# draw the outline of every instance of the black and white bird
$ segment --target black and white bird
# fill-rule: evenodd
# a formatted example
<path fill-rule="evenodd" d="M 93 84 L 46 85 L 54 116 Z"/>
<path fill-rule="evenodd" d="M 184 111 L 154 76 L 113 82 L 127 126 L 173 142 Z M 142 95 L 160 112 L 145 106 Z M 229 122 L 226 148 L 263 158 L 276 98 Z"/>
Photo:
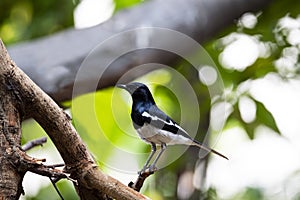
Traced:
<path fill-rule="evenodd" d="M 178 144 L 187 145 L 193 145 L 205 150 L 209 152 L 212 152 L 226 159 L 229 159 L 222 154 L 210 148 L 205 146 L 199 142 L 190 137 L 186 131 L 182 128 L 173 120 L 161 110 L 157 107 L 152 95 L 150 91 L 147 86 L 141 83 L 137 82 L 133 82 L 128 84 L 118 84 L 117 87 L 122 88 L 126 90 L 131 94 L 133 102 L 132 105 L 131 118 L 135 129 L 139 135 L 141 139 L 146 142 L 151 144 L 151 153 L 146 162 L 141 172 L 140 173 L 144 172 L 148 169 L 150 172 L 154 172 L 157 169 L 155 165 L 162 154 L 166 148 L 167 145 L 174 145 Z M 160 145 L 161 149 L 157 156 L 151 165 L 149 164 L 154 155 L 156 151 L 156 145 Z"/>

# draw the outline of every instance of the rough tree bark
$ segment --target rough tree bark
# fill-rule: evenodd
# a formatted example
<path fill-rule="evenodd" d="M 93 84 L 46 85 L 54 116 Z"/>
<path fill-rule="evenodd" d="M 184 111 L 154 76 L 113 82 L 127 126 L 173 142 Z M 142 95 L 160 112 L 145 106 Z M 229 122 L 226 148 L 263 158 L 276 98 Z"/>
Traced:
<path fill-rule="evenodd" d="M 18 148 L 18 144 L 20 144 L 21 138 L 21 114 L 23 111 L 22 106 L 19 102 L 18 95 L 10 83 L 6 81 L 4 76 L 0 76 L 0 95 L 1 99 L 0 104 L 0 141 L 1 145 L 0 158 L 0 199 L 18 199 L 18 198 L 22 192 L 22 181 L 25 171 L 18 169 L 15 165 L 16 163 L 11 162 L 10 156 L 13 156 L 14 148 Z M 1 53 L 0 58 L 0 66 L 4 65 L 3 64 L 7 65 L 11 64 L 7 61 L 7 58 L 2 54 L 2 50 L 0 50 Z"/>
<path fill-rule="evenodd" d="M 151 0 L 130 9 L 118 13 L 108 21 L 97 26 L 91 28 L 79 30 L 71 29 L 43 38 L 9 47 L 10 54 L 14 60 L 23 70 L 27 74 L 48 94 L 58 102 L 69 100 L 72 96 L 72 89 L 76 74 L 83 60 L 91 50 L 111 36 L 132 29 L 139 27 L 161 27 L 181 32 L 191 37 L 200 43 L 206 41 L 223 29 L 232 23 L 245 12 L 256 12 L 261 10 L 273 0 L 252 0 L 250 1 L 240 0 Z M 98 86 L 100 88 L 114 85 L 122 74 L 134 67 L 143 63 L 154 62 L 168 64 L 174 62 L 174 56 L 162 56 L 161 52 L 143 53 L 132 53 L 119 59 L 111 65 L 110 70 Z M 102 51 L 107 53 L 98 55 L 98 61 L 107 60 L 114 53 L 116 48 L 134 45 L 138 48 L 137 44 L 125 42 L 130 39 L 133 41 L 139 36 L 133 33 L 129 35 L 126 41 L 115 43 L 113 42 Z M 90 76 L 84 80 L 84 84 L 89 85 L 91 81 Z M 107 66 L 96 66 L 102 68 Z M 86 89 L 85 93 L 90 92 Z M 96 64 L 100 62 L 95 61 Z"/>
<path fill-rule="evenodd" d="M 1 141 L 0 158 L 1 163 L 0 172 L 0 199 L 18 199 L 22 192 L 22 181 L 24 174 L 28 171 L 37 172 L 36 168 L 43 168 L 42 160 L 31 158 L 22 150 L 20 145 L 21 131 L 21 119 L 24 117 L 32 117 L 41 125 L 53 142 L 65 162 L 65 172 L 70 173 L 70 177 L 78 182 L 74 184 L 81 199 L 106 199 L 110 197 L 117 199 L 146 199 L 146 197 L 119 182 L 115 179 L 102 173 L 96 166 L 94 161 L 71 123 L 70 117 L 47 95 L 36 85 L 32 81 L 24 72 L 19 69 L 9 56 L 1 40 L 0 41 L 0 137 Z M 41 174 L 46 175 L 44 170 Z"/>

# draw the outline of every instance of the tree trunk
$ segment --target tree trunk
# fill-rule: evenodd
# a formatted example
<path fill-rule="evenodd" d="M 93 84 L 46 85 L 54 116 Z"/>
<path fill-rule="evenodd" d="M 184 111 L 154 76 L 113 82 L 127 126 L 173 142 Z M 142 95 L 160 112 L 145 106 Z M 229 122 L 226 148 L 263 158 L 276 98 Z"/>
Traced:
<path fill-rule="evenodd" d="M 0 141 L 1 145 L 0 156 L 0 199 L 18 199 L 21 193 L 23 192 L 22 187 L 22 182 L 25 172 L 17 168 L 18 163 L 13 163 L 11 158 L 14 154 L 16 148 L 19 148 L 21 139 L 21 117 L 22 110 L 18 93 L 14 90 L 13 85 L 11 85 L 9 81 L 10 73 L 3 73 L 2 66 L 9 64 L 9 60 L 7 56 L 1 52 L 0 59 L 0 74 L 2 74 L 0 77 L 0 123 Z"/>
<path fill-rule="evenodd" d="M 0 41 L 0 93 L 1 97 L 0 102 L 0 136 L 1 142 L 0 157 L 1 161 L 0 182 L 0 199 L 18 199 L 22 191 L 22 180 L 26 171 L 30 171 L 54 178 L 59 172 L 50 168 L 47 172 L 47 168 L 42 163 L 45 159 L 37 159 L 29 157 L 21 148 L 20 144 L 21 132 L 21 119 L 23 116 L 32 117 L 42 126 L 52 140 L 63 159 L 65 163 L 65 171 L 59 174 L 67 177 L 64 173 L 70 174 L 70 179 L 74 180 L 74 184 L 81 199 L 110 199 L 110 198 L 131 200 L 136 199 L 146 199 L 146 197 L 121 183 L 115 179 L 102 173 L 98 168 L 92 157 L 73 126 L 70 118 L 59 106 L 24 74 L 15 64 L 10 58 L 1 40 Z"/>

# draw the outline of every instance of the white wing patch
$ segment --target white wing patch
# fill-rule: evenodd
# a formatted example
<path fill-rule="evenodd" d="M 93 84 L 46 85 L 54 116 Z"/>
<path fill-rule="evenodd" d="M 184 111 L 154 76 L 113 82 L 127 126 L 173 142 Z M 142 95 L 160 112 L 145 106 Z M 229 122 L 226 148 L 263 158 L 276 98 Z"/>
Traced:
<path fill-rule="evenodd" d="M 150 116 L 151 120 L 155 120 L 156 121 L 158 120 L 164 123 L 165 124 L 169 125 L 174 126 L 182 131 L 186 134 L 188 135 L 188 133 L 181 127 L 175 123 L 171 122 L 173 121 L 171 120 L 168 122 L 163 119 L 159 118 L 160 117 L 150 115 L 148 112 L 144 111 L 142 114 L 142 116 L 147 117 L 149 118 Z"/>

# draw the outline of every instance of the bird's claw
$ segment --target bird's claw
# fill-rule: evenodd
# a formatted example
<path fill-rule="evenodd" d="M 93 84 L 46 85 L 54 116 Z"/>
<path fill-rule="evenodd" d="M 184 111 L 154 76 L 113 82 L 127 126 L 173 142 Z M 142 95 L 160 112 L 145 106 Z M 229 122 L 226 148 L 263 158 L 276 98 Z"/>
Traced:
<path fill-rule="evenodd" d="M 155 166 L 153 165 L 149 165 L 151 166 L 145 167 L 140 171 L 137 173 L 140 175 L 145 174 L 143 173 L 151 174 L 158 170 L 159 169 Z"/>
<path fill-rule="evenodd" d="M 150 173 L 153 173 L 159 169 L 154 165 L 150 165 L 148 169 Z"/>

